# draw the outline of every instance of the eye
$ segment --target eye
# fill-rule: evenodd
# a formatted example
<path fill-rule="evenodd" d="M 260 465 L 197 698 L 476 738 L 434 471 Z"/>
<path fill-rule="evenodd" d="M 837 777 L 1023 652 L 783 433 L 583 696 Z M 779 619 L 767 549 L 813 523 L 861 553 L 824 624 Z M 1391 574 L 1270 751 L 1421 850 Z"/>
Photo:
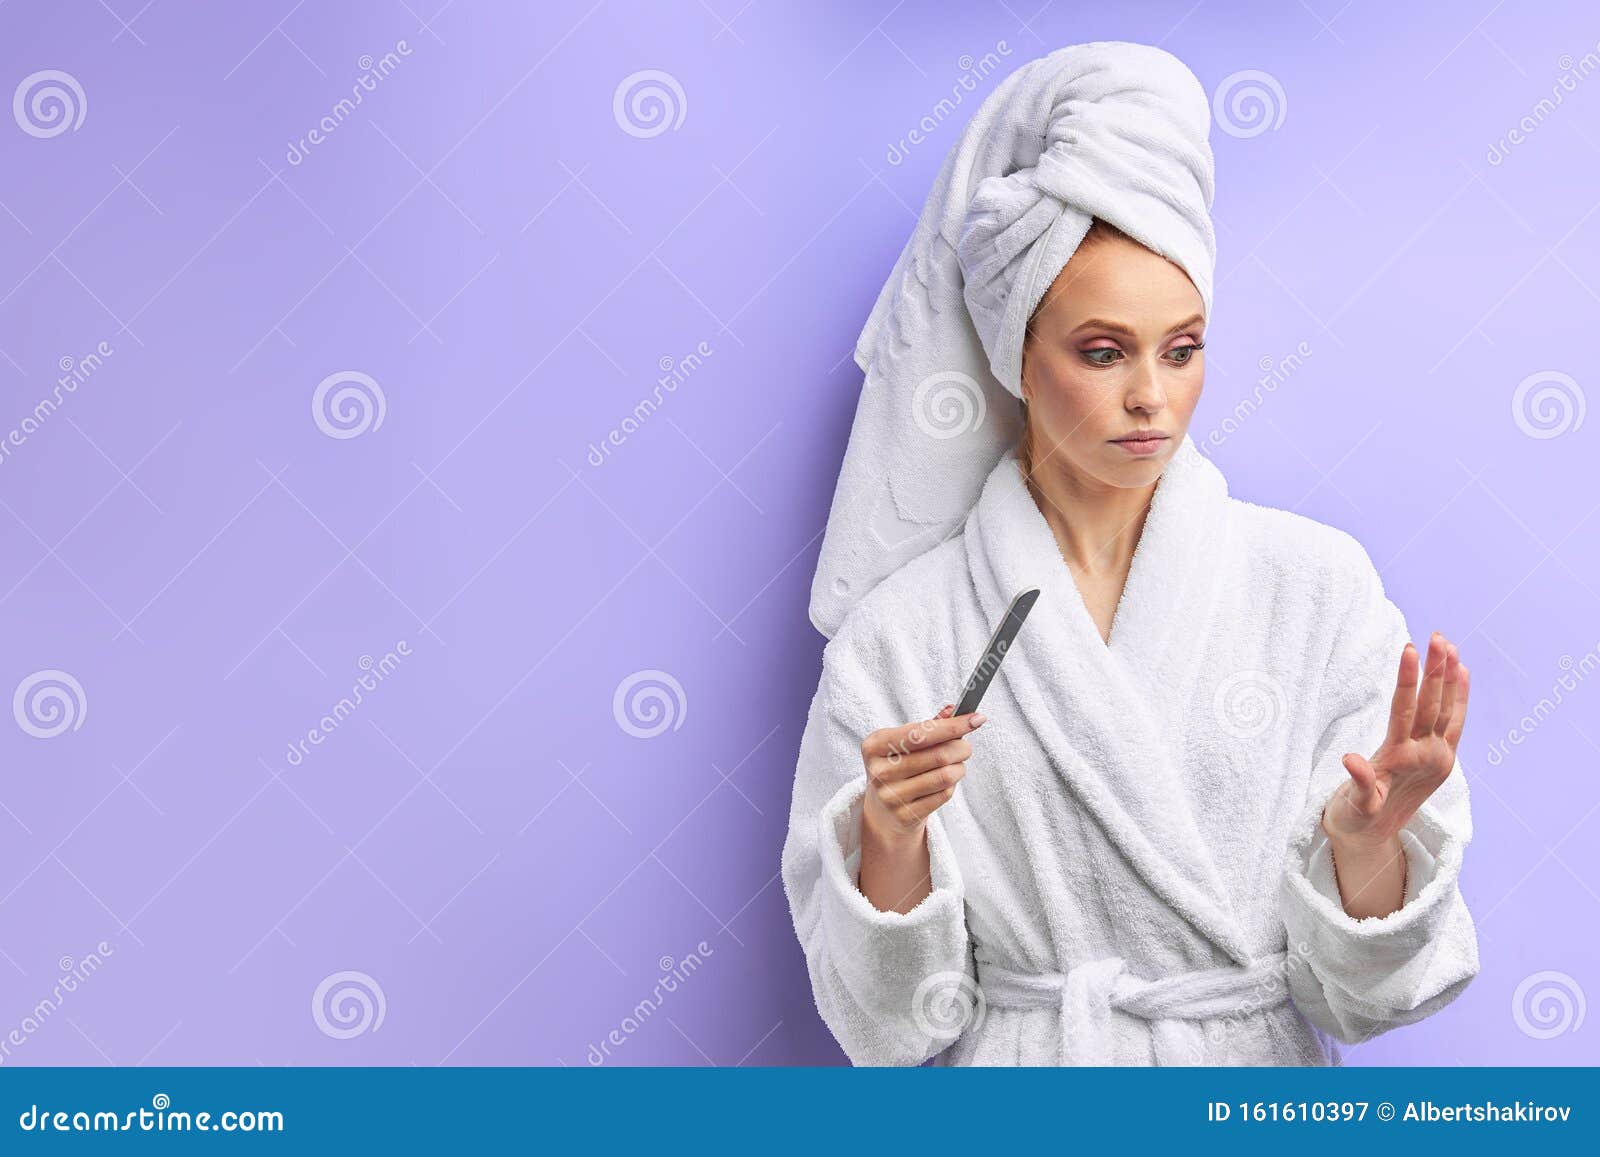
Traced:
<path fill-rule="evenodd" d="M 1191 361 L 1194 353 L 1204 348 L 1204 342 L 1174 347 L 1167 356 L 1174 358 L 1174 364 L 1184 365 Z"/>
<path fill-rule="evenodd" d="M 1121 351 L 1113 347 L 1098 347 L 1082 351 L 1083 355 L 1091 364 L 1103 366 L 1107 366 L 1112 364 L 1121 357 Z M 1110 355 L 1105 357 L 1099 355 Z"/>

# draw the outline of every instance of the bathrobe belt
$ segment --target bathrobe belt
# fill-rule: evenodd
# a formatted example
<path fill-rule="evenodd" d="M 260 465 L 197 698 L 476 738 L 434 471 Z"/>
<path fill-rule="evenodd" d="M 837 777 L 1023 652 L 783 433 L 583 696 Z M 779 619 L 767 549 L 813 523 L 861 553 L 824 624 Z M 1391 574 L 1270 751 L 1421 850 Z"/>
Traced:
<path fill-rule="evenodd" d="M 1081 964 L 1064 973 L 1019 973 L 991 963 L 978 962 L 978 981 L 985 1006 L 999 1008 L 1058 1008 L 1060 1016 L 1061 1065 L 1112 1065 L 1127 1062 L 1117 1059 L 1117 1010 L 1152 1022 L 1158 1064 L 1205 1064 L 1205 1032 L 1201 1021 L 1222 1021 L 1210 1028 L 1215 1044 L 1225 1040 L 1230 1024 L 1289 999 L 1285 950 L 1256 959 L 1249 967 L 1234 965 L 1184 972 L 1152 980 L 1142 979 L 1127 971 L 1124 958 L 1110 957 Z"/>

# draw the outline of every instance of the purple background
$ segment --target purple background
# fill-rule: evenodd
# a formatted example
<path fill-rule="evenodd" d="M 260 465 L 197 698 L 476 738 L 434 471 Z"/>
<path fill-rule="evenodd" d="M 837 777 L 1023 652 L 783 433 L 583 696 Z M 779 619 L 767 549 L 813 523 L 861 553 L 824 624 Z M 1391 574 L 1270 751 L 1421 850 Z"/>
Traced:
<path fill-rule="evenodd" d="M 1474 668 L 1474 699 L 1462 751 L 1476 816 L 1463 884 L 1481 933 L 1482 974 L 1444 1014 L 1351 1052 L 1351 1063 L 1596 1063 L 1576 1004 L 1597 980 L 1600 680 L 1582 680 L 1600 642 L 1594 474 L 1600 417 L 1582 417 L 1600 311 L 1600 79 L 1557 80 L 1594 63 L 1600 24 L 1577 2 L 1400 9 L 1376 2 L 1076 4 L 945 3 L 480 5 L 413 0 L 331 6 L 11 0 L 0 8 L 0 97 L 41 69 L 70 72 L 87 100 L 78 128 L 38 138 L 0 111 L 0 438 L 21 427 L 62 371 L 106 341 L 113 353 L 0 461 L 0 699 L 38 671 L 65 670 L 83 687 L 73 729 L 44 740 L 0 713 L 0 1038 L 51 995 L 61 968 L 107 942 L 113 952 L 4 1063 L 574 1064 L 651 999 L 662 971 L 700 951 L 700 968 L 612 1051 L 609 1063 L 778 1064 L 843 1060 L 815 1012 L 777 871 L 796 754 L 823 644 L 805 616 L 810 577 L 860 382 L 851 346 L 960 125 L 1005 71 L 1069 42 L 1129 38 L 1174 50 L 1215 94 L 1248 69 L 1271 74 L 1281 124 L 1215 132 L 1219 263 L 1206 392 L 1194 424 L 1239 495 L 1347 528 L 1367 546 L 1418 639 L 1445 629 Z M 371 375 L 386 399 L 381 426 L 330 438 L 311 413 L 317 383 L 344 370 Z M 382 1025 L 336 1040 L 311 1012 L 318 983 L 348 969 L 368 974 L 385 995 Z M 612 98 L 626 76 L 667 71 L 683 91 L 676 128 L 625 132 Z M 645 740 L 618 724 L 617 687 L 651 669 L 678 681 L 672 728 Z M 287 749 L 402 640 L 411 653 L 296 767 Z M 298 164 L 288 152 L 400 40 L 410 53 Z M 588 452 L 702 342 L 710 353 L 598 467 Z M 1563 409 L 1513 408 L 1519 384 L 1548 370 L 1570 375 Z M 989 69 L 950 118 L 936 111 L 967 70 Z M 1554 713 L 1530 717 L 1569 663 L 1576 685 Z M 1310 355 L 1269 389 L 1257 380 L 1303 342 Z M 1490 150 L 1526 117 L 1529 130 L 1496 160 Z M 890 153 L 927 116 L 925 140 Z"/>

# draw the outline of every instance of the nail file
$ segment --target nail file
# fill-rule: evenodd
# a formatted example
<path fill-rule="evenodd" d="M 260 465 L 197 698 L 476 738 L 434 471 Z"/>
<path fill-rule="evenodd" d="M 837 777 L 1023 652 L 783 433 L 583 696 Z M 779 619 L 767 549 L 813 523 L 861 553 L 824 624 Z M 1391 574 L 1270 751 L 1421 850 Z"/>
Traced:
<path fill-rule="evenodd" d="M 999 667 L 1040 593 L 1039 588 L 1027 588 L 1015 597 L 970 676 L 954 713 L 955 717 L 975 711 Z"/>

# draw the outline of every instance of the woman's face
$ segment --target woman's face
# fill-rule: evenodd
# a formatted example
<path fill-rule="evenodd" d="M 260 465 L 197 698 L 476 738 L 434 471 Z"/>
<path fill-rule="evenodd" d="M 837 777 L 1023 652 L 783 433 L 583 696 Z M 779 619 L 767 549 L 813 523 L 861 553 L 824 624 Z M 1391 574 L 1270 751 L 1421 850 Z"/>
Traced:
<path fill-rule="evenodd" d="M 1181 443 L 1203 386 L 1204 301 L 1183 269 L 1138 243 L 1111 236 L 1079 247 L 1048 291 L 1024 343 L 1021 373 L 1031 435 L 1033 471 L 1054 467 L 1114 487 L 1138 487 L 1153 484 Z M 1152 431 L 1165 437 L 1155 441 L 1119 442 L 1130 434 Z"/>

